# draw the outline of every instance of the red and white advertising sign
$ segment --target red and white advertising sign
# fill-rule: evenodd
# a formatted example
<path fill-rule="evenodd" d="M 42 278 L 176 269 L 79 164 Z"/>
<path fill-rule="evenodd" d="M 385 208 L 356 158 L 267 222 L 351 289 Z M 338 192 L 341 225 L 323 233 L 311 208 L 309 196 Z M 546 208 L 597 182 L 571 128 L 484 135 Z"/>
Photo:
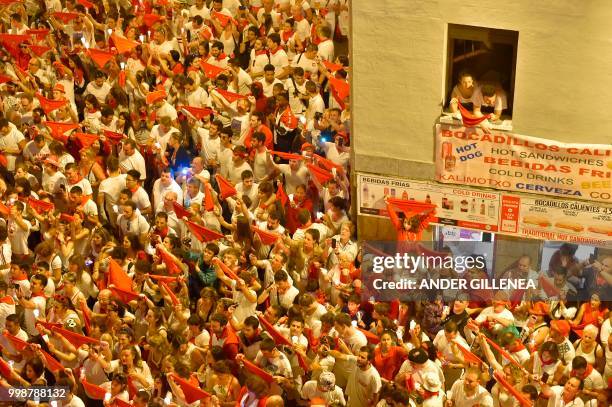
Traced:
<path fill-rule="evenodd" d="M 612 145 L 572 144 L 493 130 L 489 134 L 478 128 L 469 128 L 439 124 L 436 133 L 436 180 L 441 182 L 551 196 L 566 198 L 612 203 Z"/>
<path fill-rule="evenodd" d="M 612 244 L 612 205 L 572 200 L 551 199 L 524 194 L 515 194 L 498 191 L 489 191 L 460 187 L 452 185 L 359 173 L 357 176 L 358 210 L 359 215 L 387 217 L 385 196 L 403 199 L 410 199 L 437 204 L 435 224 L 455 226 L 462 228 L 544 240 L 565 241 L 598 245 Z"/>

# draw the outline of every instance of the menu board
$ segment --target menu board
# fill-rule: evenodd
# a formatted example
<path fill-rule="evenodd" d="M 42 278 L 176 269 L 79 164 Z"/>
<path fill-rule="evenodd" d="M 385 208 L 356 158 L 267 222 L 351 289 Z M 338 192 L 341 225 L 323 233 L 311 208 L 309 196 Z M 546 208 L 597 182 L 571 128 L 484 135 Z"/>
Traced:
<path fill-rule="evenodd" d="M 546 198 L 523 194 L 516 194 L 459 187 L 438 183 L 359 173 L 357 178 L 358 198 L 358 210 L 360 215 L 387 217 L 386 197 L 429 202 L 436 205 L 436 218 L 433 223 L 483 231 L 543 240 L 566 241 L 598 245 L 612 244 L 612 206 L 601 203 Z"/>

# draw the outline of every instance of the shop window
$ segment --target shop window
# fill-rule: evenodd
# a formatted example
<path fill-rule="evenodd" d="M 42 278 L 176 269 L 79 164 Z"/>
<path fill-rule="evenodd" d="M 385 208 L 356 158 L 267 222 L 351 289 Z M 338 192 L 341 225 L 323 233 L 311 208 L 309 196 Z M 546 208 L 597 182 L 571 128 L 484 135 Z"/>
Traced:
<path fill-rule="evenodd" d="M 446 78 L 445 85 L 445 107 L 448 108 L 454 86 L 458 83 L 459 77 L 462 72 L 469 72 L 477 83 L 493 85 L 497 88 L 501 87 L 506 96 L 506 104 L 507 108 L 503 110 L 502 118 L 509 120 L 512 116 L 518 37 L 518 31 L 514 31 L 462 25 L 449 24 L 448 29 Z"/>

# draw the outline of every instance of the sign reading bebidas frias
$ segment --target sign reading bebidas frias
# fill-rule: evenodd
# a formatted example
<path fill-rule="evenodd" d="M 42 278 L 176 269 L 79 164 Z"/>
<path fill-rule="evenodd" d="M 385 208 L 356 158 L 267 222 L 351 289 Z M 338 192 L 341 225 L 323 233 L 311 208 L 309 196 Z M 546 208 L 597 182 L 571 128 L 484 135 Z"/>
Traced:
<path fill-rule="evenodd" d="M 440 182 L 467 185 L 593 201 L 612 203 L 612 145 L 573 144 L 497 131 L 486 133 L 481 128 L 468 128 L 439 124 L 436 133 L 436 180 Z"/>

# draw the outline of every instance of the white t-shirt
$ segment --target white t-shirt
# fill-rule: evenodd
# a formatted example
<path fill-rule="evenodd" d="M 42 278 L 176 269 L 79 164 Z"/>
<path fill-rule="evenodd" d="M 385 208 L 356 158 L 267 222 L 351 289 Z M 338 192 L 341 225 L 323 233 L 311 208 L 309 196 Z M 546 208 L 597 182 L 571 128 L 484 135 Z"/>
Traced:
<path fill-rule="evenodd" d="M 113 213 L 113 206 L 117 203 L 120 193 L 120 191 L 126 188 L 126 182 L 125 184 L 126 174 L 120 174 L 120 175 L 107 178 L 101 181 L 99 188 L 99 193 L 103 193 L 105 198 L 105 207 L 107 213 Z"/>
<path fill-rule="evenodd" d="M 136 213 L 134 217 L 131 219 L 126 218 L 124 214 L 119 215 L 117 219 L 117 223 L 119 226 L 123 235 L 134 235 L 139 236 L 149 231 L 150 226 L 147 221 L 143 216 L 138 213 Z"/>
<path fill-rule="evenodd" d="M 265 358 L 260 350 L 255 359 L 254 363 L 270 373 L 275 376 L 292 377 L 292 372 L 291 365 L 287 357 L 283 353 L 279 352 L 279 356 L 274 358 Z"/>
<path fill-rule="evenodd" d="M 11 150 L 15 151 L 19 148 L 19 143 L 25 140 L 25 138 L 23 134 L 13 126 L 9 126 L 10 132 L 5 136 L 0 136 L 0 151 Z M 14 171 L 15 169 L 16 156 L 11 154 L 6 154 L 7 164 L 7 171 Z"/>
<path fill-rule="evenodd" d="M 164 202 L 163 202 L 165 194 L 168 192 L 175 192 L 177 196 L 176 202 L 183 202 L 183 192 L 180 186 L 176 181 L 172 180 L 169 186 L 164 186 L 161 182 L 161 178 L 155 181 L 153 188 L 153 203 L 156 214 L 163 206 Z"/>
<path fill-rule="evenodd" d="M 283 69 L 289 65 L 288 57 L 286 53 L 283 49 L 279 47 L 275 53 L 270 52 L 270 62 L 275 68 L 275 74 L 279 74 Z"/>
<path fill-rule="evenodd" d="M 220 139 L 218 136 L 214 139 L 210 138 L 208 129 L 202 128 L 198 128 L 197 132 L 200 137 L 202 149 L 201 151 L 206 161 L 215 160 L 215 161 L 219 160 L 220 148 Z"/>
<path fill-rule="evenodd" d="M 328 61 L 333 62 L 334 58 L 334 44 L 332 40 L 328 39 L 328 40 L 323 41 L 318 44 L 318 55 L 323 59 Z"/>
<path fill-rule="evenodd" d="M 493 107 L 494 111 L 501 111 L 507 108 L 507 96 L 504 90 L 500 88 L 496 88 L 496 96 L 494 104 L 490 105 L 486 104 L 484 98 L 482 94 L 482 88 L 483 84 L 480 84 L 473 94 L 472 99 L 473 103 L 475 107 L 483 107 L 481 106 L 489 107 Z"/>
<path fill-rule="evenodd" d="M 377 370 L 371 365 L 365 370 L 363 370 L 357 366 L 357 357 L 349 354 L 348 359 L 351 369 L 347 384 L 346 392 L 347 394 L 349 407 L 356 407 L 367 406 L 373 398 L 373 396 L 381 390 L 382 384 L 380 376 Z"/>
<path fill-rule="evenodd" d="M 77 182 L 73 184 L 67 183 L 67 191 L 70 192 L 72 188 L 77 186 L 80 187 L 84 196 L 90 195 L 94 194 L 92 189 L 91 184 L 88 179 L 84 178 L 83 178 Z"/>
<path fill-rule="evenodd" d="M 285 177 L 285 192 L 289 195 L 294 194 L 297 186 L 301 184 L 307 185 L 309 177 L 309 172 L 306 166 L 300 166 L 297 171 L 293 172 L 288 164 L 279 164 L 278 167 L 280 171 Z"/>
<path fill-rule="evenodd" d="M 288 309 L 293 305 L 295 298 L 299 293 L 299 291 L 296 287 L 292 286 L 283 294 L 278 294 L 276 288 L 272 289 L 269 294 L 270 300 L 271 305 L 280 305 L 286 309 Z"/>
<path fill-rule="evenodd" d="M 106 102 L 106 98 L 110 91 L 111 87 L 106 81 L 99 87 L 95 84 L 94 80 L 87 85 L 85 92 L 83 96 L 90 94 L 96 97 L 96 98 L 101 105 L 104 105 Z"/>
<path fill-rule="evenodd" d="M 547 407 L 584 407 L 584 402 L 578 397 L 577 397 L 569 403 L 565 403 L 562 398 L 562 395 L 564 390 L 564 386 L 553 386 L 549 389 L 551 390 L 551 395 L 548 402 Z"/>
<path fill-rule="evenodd" d="M 25 330 L 29 335 L 35 336 L 40 334 L 39 333 L 35 326 L 36 320 L 34 313 L 34 309 L 39 310 L 39 319 L 45 320 L 46 298 L 42 296 L 34 296 L 29 300 L 35 303 L 35 309 L 25 308 L 24 314 Z"/>
<path fill-rule="evenodd" d="M 140 180 L 146 180 L 146 167 L 144 158 L 138 150 L 134 150 L 134 152 L 131 156 L 127 156 L 122 150 L 119 155 L 120 167 L 123 173 L 127 173 L 128 171 L 133 169 L 138 171 L 140 174 Z"/>
<path fill-rule="evenodd" d="M 306 382 L 302 388 L 302 398 L 307 400 L 311 400 L 315 398 L 319 398 L 324 399 L 328 406 L 334 403 L 340 405 L 345 405 L 346 403 L 343 392 L 341 388 L 337 386 L 332 390 L 327 392 L 323 392 L 317 389 L 317 380 L 311 380 Z"/>
<path fill-rule="evenodd" d="M 190 17 L 193 17 L 197 15 L 201 16 L 204 20 L 210 19 L 210 12 L 204 3 L 200 9 L 199 10 L 195 4 L 190 7 L 189 11 Z"/>
<path fill-rule="evenodd" d="M 11 244 L 12 253 L 20 255 L 24 255 L 29 254 L 30 251 L 27 242 L 32 226 L 29 220 L 23 219 L 23 223 L 25 224 L 26 228 L 24 229 L 19 225 L 12 219 L 10 218 L 7 226 L 8 234 L 8 238 Z"/>
<path fill-rule="evenodd" d="M 237 167 L 235 164 L 232 159 L 232 161 L 229 165 L 228 169 L 229 181 L 235 185 L 242 180 L 241 176 L 244 171 L 252 171 L 251 166 L 245 161 Z"/>
<path fill-rule="evenodd" d="M 470 407 L 477 405 L 480 407 L 493 407 L 493 400 L 489 392 L 483 387 L 479 385 L 478 388 L 473 396 L 469 397 L 465 394 L 464 387 L 464 380 L 458 380 L 453 385 L 447 396 L 448 399 L 453 401 L 455 407 Z"/>

